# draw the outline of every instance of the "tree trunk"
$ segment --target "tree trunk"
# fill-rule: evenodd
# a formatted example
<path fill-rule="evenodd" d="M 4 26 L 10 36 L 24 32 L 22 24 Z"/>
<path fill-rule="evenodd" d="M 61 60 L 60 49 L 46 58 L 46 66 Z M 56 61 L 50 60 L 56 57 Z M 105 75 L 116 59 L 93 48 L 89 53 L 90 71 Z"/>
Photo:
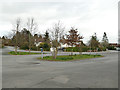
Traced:
<path fill-rule="evenodd" d="M 80 46 L 79 48 L 79 55 L 83 54 L 82 53 L 82 50 Z"/>
<path fill-rule="evenodd" d="M 56 59 L 57 55 L 57 49 L 54 49 L 53 56 L 54 59 Z"/>
<path fill-rule="evenodd" d="M 54 58 L 54 52 L 53 50 L 52 54 L 53 60 Z"/>
<path fill-rule="evenodd" d="M 79 55 L 82 55 L 82 52 L 79 52 Z"/>
<path fill-rule="evenodd" d="M 72 45 L 72 50 L 71 55 L 73 55 L 73 47 Z"/>
<path fill-rule="evenodd" d="M 31 44 L 29 42 L 29 54 L 31 50 Z"/>
<path fill-rule="evenodd" d="M 54 59 L 56 59 L 56 50 L 54 53 Z"/>
<path fill-rule="evenodd" d="M 54 60 L 55 58 L 55 49 L 52 53 L 53 57 Z"/>
<path fill-rule="evenodd" d="M 38 50 L 38 45 L 37 47 L 37 52 Z"/>
<path fill-rule="evenodd" d="M 15 47 L 15 52 L 17 55 L 17 44 Z"/>
<path fill-rule="evenodd" d="M 16 31 L 16 43 L 15 48 L 15 52 L 17 55 L 17 51 L 18 39 L 17 35 L 18 35 Z"/>
<path fill-rule="evenodd" d="M 31 47 L 31 43 L 30 32 L 29 34 L 29 52 L 30 54 Z"/>

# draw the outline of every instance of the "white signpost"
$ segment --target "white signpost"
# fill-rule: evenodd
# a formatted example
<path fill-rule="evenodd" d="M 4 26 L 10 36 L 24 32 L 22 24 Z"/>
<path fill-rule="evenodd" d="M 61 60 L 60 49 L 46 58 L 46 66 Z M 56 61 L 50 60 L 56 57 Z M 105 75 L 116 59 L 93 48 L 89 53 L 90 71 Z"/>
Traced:
<path fill-rule="evenodd" d="M 43 48 L 41 48 L 41 57 L 43 60 Z"/>

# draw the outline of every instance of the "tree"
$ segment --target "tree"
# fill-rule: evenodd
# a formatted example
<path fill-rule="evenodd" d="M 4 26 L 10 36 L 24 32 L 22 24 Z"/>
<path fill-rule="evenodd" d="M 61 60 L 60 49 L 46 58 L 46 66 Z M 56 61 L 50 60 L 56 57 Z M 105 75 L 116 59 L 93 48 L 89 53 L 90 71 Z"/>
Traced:
<path fill-rule="evenodd" d="M 15 40 L 15 52 L 17 53 L 18 42 L 19 38 L 18 35 L 20 30 L 21 20 L 22 19 L 18 18 L 17 17 L 16 22 L 14 26 L 15 29 L 13 31 L 15 34 L 15 38 L 14 36 Z"/>
<path fill-rule="evenodd" d="M 60 46 L 60 40 L 62 37 L 63 36 L 65 27 L 63 27 L 61 22 L 59 21 L 57 21 L 59 22 L 54 25 L 52 30 L 50 31 L 51 35 L 51 45 L 53 49 L 53 54 L 52 55 L 54 59 L 56 59 L 57 55 L 58 51 L 57 53 L 58 48 L 57 50 L 58 46 Z"/>
<path fill-rule="evenodd" d="M 37 48 L 37 52 L 38 50 L 38 49 L 39 43 L 38 45 L 39 41 L 39 37 L 38 34 L 35 34 L 34 37 L 34 43 Z"/>
<path fill-rule="evenodd" d="M 19 39 L 21 40 L 19 40 L 20 42 L 20 48 L 23 49 L 29 49 L 29 35 L 32 36 L 30 32 L 25 28 L 23 28 L 23 29 L 20 33 L 20 37 L 23 37 Z"/>
<path fill-rule="evenodd" d="M 44 51 L 49 51 L 50 49 L 50 44 L 43 42 L 44 43 L 40 43 L 39 48 L 43 48 Z"/>
<path fill-rule="evenodd" d="M 70 45 L 71 47 L 75 46 L 79 46 L 80 47 L 82 41 L 80 40 L 84 38 L 78 34 L 76 33 L 78 33 L 77 29 L 74 29 L 73 26 L 70 30 L 68 35 L 66 35 L 66 41 L 67 45 Z M 72 56 L 73 54 L 73 48 L 71 54 Z"/>
<path fill-rule="evenodd" d="M 2 38 L 2 43 L 3 47 L 5 45 L 5 41 L 6 39 L 4 35 Z"/>
<path fill-rule="evenodd" d="M 17 35 L 18 39 L 18 45 L 16 46 L 18 46 L 22 49 L 28 49 L 29 43 L 29 35 L 31 35 L 31 33 L 25 28 L 23 28 L 20 32 L 19 31 Z M 12 38 L 12 40 L 11 38 L 12 44 L 10 45 L 15 45 L 16 43 L 16 33 Z"/>
<path fill-rule="evenodd" d="M 38 39 L 38 34 L 34 34 L 34 39 Z"/>
<path fill-rule="evenodd" d="M 48 44 L 50 43 L 49 34 L 49 32 L 47 30 L 44 35 L 44 42 Z"/>
<path fill-rule="evenodd" d="M 105 31 L 103 36 L 101 45 L 106 48 L 110 45 L 109 44 L 106 32 Z"/>
<path fill-rule="evenodd" d="M 94 33 L 94 36 L 93 34 L 89 42 L 90 49 L 91 47 L 94 51 L 95 50 L 99 47 L 100 44 L 98 39 L 97 38 L 96 33 Z"/>
<path fill-rule="evenodd" d="M 0 47 L 1 49 L 3 45 L 2 42 L 2 38 L 0 36 Z"/>
<path fill-rule="evenodd" d="M 33 36 L 37 30 L 37 24 L 34 19 L 35 18 L 28 18 L 27 25 L 29 31 L 32 35 L 32 37 L 29 33 L 29 53 L 30 53 L 33 42 Z"/>

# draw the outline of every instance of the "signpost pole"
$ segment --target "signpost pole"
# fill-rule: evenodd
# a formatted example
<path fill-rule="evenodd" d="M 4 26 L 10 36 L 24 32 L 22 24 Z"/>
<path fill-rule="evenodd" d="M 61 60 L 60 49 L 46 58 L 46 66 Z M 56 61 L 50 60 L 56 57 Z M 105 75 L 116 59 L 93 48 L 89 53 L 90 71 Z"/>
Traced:
<path fill-rule="evenodd" d="M 43 48 L 41 48 L 41 57 L 43 60 Z"/>

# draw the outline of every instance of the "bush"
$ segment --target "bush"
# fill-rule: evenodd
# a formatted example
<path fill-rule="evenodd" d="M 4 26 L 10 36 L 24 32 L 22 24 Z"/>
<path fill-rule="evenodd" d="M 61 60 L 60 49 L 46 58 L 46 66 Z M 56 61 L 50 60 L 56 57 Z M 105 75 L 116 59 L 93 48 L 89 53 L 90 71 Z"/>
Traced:
<path fill-rule="evenodd" d="M 24 45 L 20 46 L 20 49 L 28 50 L 29 48 L 28 44 L 26 42 Z"/>
<path fill-rule="evenodd" d="M 113 46 L 108 46 L 108 50 L 115 50 L 117 49 Z"/>
<path fill-rule="evenodd" d="M 80 52 L 80 48 L 78 47 L 67 47 L 66 50 L 68 52 L 72 52 L 72 48 L 73 50 L 73 52 Z M 97 51 L 97 49 L 95 48 L 91 48 L 86 46 L 82 46 L 81 49 L 82 52 L 86 52 L 90 50 L 95 51 Z M 99 51 L 106 51 L 106 48 L 104 47 L 99 47 L 98 50 Z"/>
<path fill-rule="evenodd" d="M 35 45 L 31 46 L 31 50 L 36 50 L 40 51 L 41 49 L 39 48 L 43 48 L 44 51 L 49 51 L 50 49 L 50 45 L 46 43 L 41 43 L 37 48 Z M 24 45 L 20 46 L 20 49 L 28 50 L 29 48 L 29 47 L 28 43 L 24 43 Z"/>
<path fill-rule="evenodd" d="M 100 47 L 99 46 L 98 51 L 106 51 L 106 47 Z"/>
<path fill-rule="evenodd" d="M 4 45 L 2 43 L 2 48 L 4 48 Z M 0 46 L 0 48 L 1 48 L 1 47 Z"/>
<path fill-rule="evenodd" d="M 71 52 L 73 48 L 73 52 L 80 52 L 80 47 L 67 47 L 66 50 L 67 52 Z M 84 52 L 86 52 L 90 49 L 86 46 L 82 46 L 84 47 L 81 47 L 81 51 Z"/>
<path fill-rule="evenodd" d="M 90 49 L 86 46 L 83 46 L 82 48 L 82 52 L 86 52 Z"/>
<path fill-rule="evenodd" d="M 38 47 L 40 51 L 40 48 L 43 48 L 44 51 L 50 51 L 50 44 L 45 43 L 41 43 Z"/>
<path fill-rule="evenodd" d="M 37 47 L 35 45 L 31 47 L 31 50 L 33 50 L 37 51 Z"/>
<path fill-rule="evenodd" d="M 55 59 L 62 60 L 72 60 L 74 58 L 72 57 L 58 57 Z"/>

